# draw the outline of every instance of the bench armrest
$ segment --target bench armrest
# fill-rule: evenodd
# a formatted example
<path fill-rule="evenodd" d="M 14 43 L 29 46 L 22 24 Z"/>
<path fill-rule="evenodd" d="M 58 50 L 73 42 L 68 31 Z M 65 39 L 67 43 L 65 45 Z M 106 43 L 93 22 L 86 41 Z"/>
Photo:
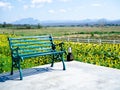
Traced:
<path fill-rule="evenodd" d="M 18 58 L 19 56 L 19 52 L 18 54 L 19 47 L 15 47 L 17 48 L 12 49 L 12 53 L 13 57 L 15 53 Z M 14 54 L 13 55 L 13 53 L 14 53 Z"/>
<path fill-rule="evenodd" d="M 12 50 L 11 48 L 12 52 L 16 52 L 17 56 L 18 55 L 18 51 L 19 47 L 13 49 Z"/>
<path fill-rule="evenodd" d="M 55 44 L 55 46 L 60 46 L 60 47 L 65 43 L 63 42 L 62 42 L 58 44 Z"/>
<path fill-rule="evenodd" d="M 58 44 L 53 44 L 53 46 L 52 47 L 54 51 L 58 45 L 59 48 L 60 50 L 61 51 L 65 51 L 65 54 L 66 52 L 64 49 L 63 44 L 64 46 L 64 42 L 62 42 Z"/>

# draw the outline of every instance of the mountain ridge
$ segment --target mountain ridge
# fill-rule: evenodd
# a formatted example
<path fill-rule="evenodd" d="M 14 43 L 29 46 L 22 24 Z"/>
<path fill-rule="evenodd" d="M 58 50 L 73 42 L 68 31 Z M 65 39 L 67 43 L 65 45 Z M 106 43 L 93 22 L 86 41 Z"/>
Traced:
<path fill-rule="evenodd" d="M 44 26 L 48 25 L 52 26 L 61 25 L 77 25 L 82 24 L 80 25 L 84 24 L 88 24 L 90 25 L 97 24 L 119 24 L 120 26 L 120 19 L 118 20 L 108 20 L 103 18 L 99 19 L 91 19 L 77 20 L 51 20 L 41 21 L 37 19 L 31 18 L 22 18 L 24 19 L 17 20 L 11 23 L 14 24 L 26 24 L 35 25 L 40 24 Z"/>

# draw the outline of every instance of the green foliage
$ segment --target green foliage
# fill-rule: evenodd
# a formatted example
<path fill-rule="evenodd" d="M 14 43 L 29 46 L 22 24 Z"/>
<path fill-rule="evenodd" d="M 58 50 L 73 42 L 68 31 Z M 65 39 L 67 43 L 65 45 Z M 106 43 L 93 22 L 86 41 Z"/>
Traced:
<path fill-rule="evenodd" d="M 10 56 L 5 56 L 7 55 L 0 54 L 0 73 L 10 71 L 11 67 L 10 69 L 11 65 L 11 60 L 10 62 L 11 58 Z"/>
<path fill-rule="evenodd" d="M 91 37 L 94 37 L 94 32 L 91 32 Z"/>
<path fill-rule="evenodd" d="M 65 42 L 64 45 L 65 50 L 67 51 L 69 46 L 70 47 L 72 48 L 72 52 L 74 56 L 74 59 L 82 62 L 94 64 L 108 67 L 116 68 L 120 69 L 120 44 L 95 44 L 83 43 L 69 42 Z M 10 71 L 11 67 L 11 56 L 9 46 L 7 39 L 8 36 L 6 35 L 0 35 L 0 73 L 6 72 Z M 33 58 L 27 59 L 29 60 L 25 60 L 21 63 L 22 67 L 23 68 L 29 68 L 35 66 L 47 64 L 51 62 L 52 56 L 40 56 L 42 57 Z M 60 43 L 60 41 L 55 41 L 55 45 L 56 44 Z M 14 34 L 14 36 L 12 35 L 14 38 L 15 36 Z M 66 58 L 66 54 L 65 57 L 63 58 Z M 59 49 L 58 47 L 57 49 Z"/>
<path fill-rule="evenodd" d="M 74 59 L 82 62 L 94 64 L 104 66 L 115 68 L 116 68 L 120 69 L 120 44 L 94 44 L 82 43 L 66 42 L 65 45 L 66 48 L 67 46 L 66 50 L 69 46 L 72 47 L 72 52 L 74 56 Z"/>

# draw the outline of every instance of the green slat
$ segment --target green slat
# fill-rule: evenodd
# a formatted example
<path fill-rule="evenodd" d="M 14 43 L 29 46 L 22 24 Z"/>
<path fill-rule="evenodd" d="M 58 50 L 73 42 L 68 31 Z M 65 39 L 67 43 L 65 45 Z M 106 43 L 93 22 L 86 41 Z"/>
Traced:
<path fill-rule="evenodd" d="M 47 36 L 25 36 L 17 38 L 9 38 L 9 40 L 17 40 L 28 39 L 33 38 L 31 39 L 36 38 L 44 38 L 42 39 L 47 38 L 51 38 L 51 36 L 49 35 L 45 35 Z"/>
<path fill-rule="evenodd" d="M 41 44 L 42 45 L 43 44 L 45 46 L 51 46 L 50 42 L 39 42 L 33 43 L 29 43 L 25 42 L 27 43 L 23 43 L 19 44 L 21 43 L 15 44 L 11 44 L 11 46 L 25 46 L 34 45 L 37 44 L 35 45 Z"/>
<path fill-rule="evenodd" d="M 26 42 L 11 42 L 11 44 L 20 44 L 18 43 L 23 44 L 28 44 L 26 43 L 30 44 L 32 43 L 35 44 L 43 44 L 50 43 L 50 41 L 40 41 L 30 42 L 24 41 Z"/>
<path fill-rule="evenodd" d="M 31 54 L 23 55 L 19 55 L 23 58 L 26 58 L 39 56 L 49 55 L 54 54 L 64 53 L 64 51 L 60 51 L 58 52 L 50 52 L 38 53 Z"/>
<path fill-rule="evenodd" d="M 24 42 L 22 43 L 27 42 L 40 42 L 40 40 L 18 40 L 20 41 L 16 40 L 10 43 L 14 44 L 19 43 Z"/>
<path fill-rule="evenodd" d="M 41 38 L 33 39 L 31 38 L 31 39 L 24 39 L 24 40 L 23 39 L 20 39 L 20 40 L 12 40 L 11 43 L 14 44 L 14 43 L 19 43 L 19 42 L 43 42 L 44 41 L 44 42 L 50 41 L 51 39 L 50 38 L 43 38 L 42 40 Z M 32 39 L 32 40 L 31 40 Z"/>
<path fill-rule="evenodd" d="M 30 50 L 26 50 L 22 49 L 24 50 L 19 50 L 19 53 L 24 53 L 22 54 L 26 53 L 30 53 L 37 52 L 41 52 L 46 51 L 47 52 L 53 50 L 49 48 L 45 48 L 43 49 L 38 49 L 34 50 L 36 49 Z"/>
<path fill-rule="evenodd" d="M 32 42 L 28 41 L 29 42 L 25 41 L 23 42 L 11 42 L 11 44 L 43 44 L 50 43 L 50 41 L 30 41 Z"/>
<path fill-rule="evenodd" d="M 52 47 L 46 46 L 31 46 L 33 47 L 27 46 L 29 47 L 21 47 L 18 49 L 22 50 L 27 50 L 31 49 L 36 50 L 34 49 L 43 50 L 50 50 L 48 49 L 52 50 Z M 16 49 L 16 47 L 14 47 L 10 50 L 15 51 Z M 18 50 L 18 51 L 19 51 L 20 50 Z"/>
<path fill-rule="evenodd" d="M 29 49 L 37 49 L 35 48 L 40 49 L 46 48 L 45 47 L 50 49 L 52 47 L 48 46 L 28 46 L 26 47 L 20 47 L 20 50 Z"/>
<path fill-rule="evenodd" d="M 24 53 L 33 52 L 31 53 L 36 52 L 38 51 L 36 50 L 19 50 L 19 53 Z"/>

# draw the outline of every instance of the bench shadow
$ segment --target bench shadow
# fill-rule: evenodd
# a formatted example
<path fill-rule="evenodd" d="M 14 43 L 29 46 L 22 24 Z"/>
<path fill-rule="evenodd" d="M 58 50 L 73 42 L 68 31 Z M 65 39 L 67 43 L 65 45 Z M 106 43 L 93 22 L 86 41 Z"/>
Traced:
<path fill-rule="evenodd" d="M 47 72 L 52 72 L 50 71 L 55 70 L 50 67 L 45 67 L 43 68 L 34 68 L 24 69 L 22 70 L 23 74 L 23 79 L 24 81 L 24 77 L 33 75 Z M 0 82 L 4 82 L 10 80 L 14 80 L 18 81 L 16 80 L 21 81 L 19 75 L 19 71 L 14 71 L 14 74 L 12 75 L 11 76 L 9 71 L 9 73 L 0 74 Z"/>

